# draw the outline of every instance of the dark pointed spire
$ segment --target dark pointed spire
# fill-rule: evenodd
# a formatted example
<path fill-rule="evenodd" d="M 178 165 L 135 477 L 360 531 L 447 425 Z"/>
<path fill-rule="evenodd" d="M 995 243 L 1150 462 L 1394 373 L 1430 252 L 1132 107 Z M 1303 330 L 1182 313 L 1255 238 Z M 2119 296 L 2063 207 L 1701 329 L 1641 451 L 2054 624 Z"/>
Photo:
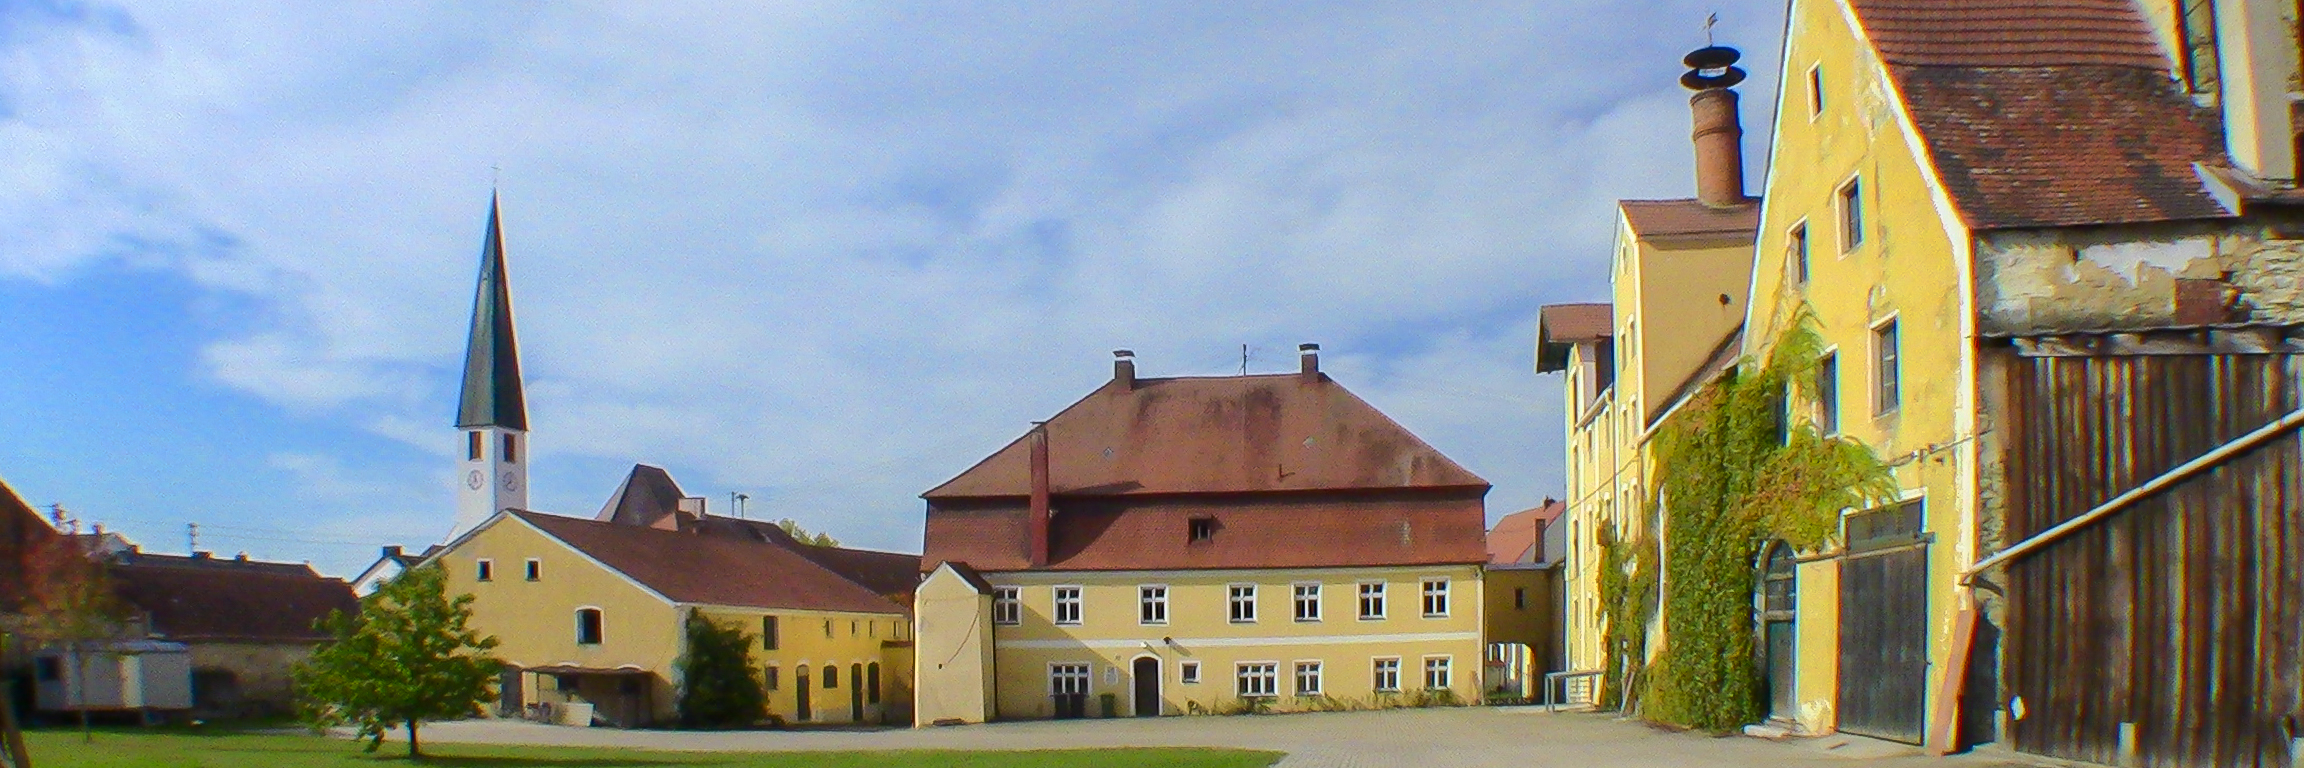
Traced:
<path fill-rule="evenodd" d="M 492 191 L 490 211 L 483 246 L 460 399 L 457 426 L 461 428 L 495 426 L 526 431 L 527 425 L 497 199 Z"/>

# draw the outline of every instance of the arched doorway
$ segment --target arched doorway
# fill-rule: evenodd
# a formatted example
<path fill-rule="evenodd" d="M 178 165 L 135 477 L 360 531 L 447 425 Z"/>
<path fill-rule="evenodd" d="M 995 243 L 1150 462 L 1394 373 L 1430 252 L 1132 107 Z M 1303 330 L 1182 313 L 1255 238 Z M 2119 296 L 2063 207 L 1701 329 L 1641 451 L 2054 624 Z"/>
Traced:
<path fill-rule="evenodd" d="M 851 709 L 851 722 L 864 722 L 864 685 L 865 679 L 863 667 L 860 663 L 852 663 L 849 670 Z"/>
<path fill-rule="evenodd" d="M 1132 667 L 1134 715 L 1140 717 L 1154 717 L 1162 714 L 1161 699 L 1161 677 L 1162 663 L 1157 657 L 1143 656 L 1134 660 Z"/>
<path fill-rule="evenodd" d="M 1793 720 L 1797 713 L 1797 696 L 1795 686 L 1795 620 L 1797 589 L 1795 552 L 1786 542 L 1776 541 L 1766 549 L 1761 576 L 1760 614 L 1762 633 L 1763 668 L 1769 694 L 1768 714 L 1771 719 Z"/>
<path fill-rule="evenodd" d="M 811 704 L 812 689 L 809 667 L 804 664 L 797 667 L 795 674 L 795 687 L 796 693 L 795 720 L 803 722 L 813 719 Z"/>

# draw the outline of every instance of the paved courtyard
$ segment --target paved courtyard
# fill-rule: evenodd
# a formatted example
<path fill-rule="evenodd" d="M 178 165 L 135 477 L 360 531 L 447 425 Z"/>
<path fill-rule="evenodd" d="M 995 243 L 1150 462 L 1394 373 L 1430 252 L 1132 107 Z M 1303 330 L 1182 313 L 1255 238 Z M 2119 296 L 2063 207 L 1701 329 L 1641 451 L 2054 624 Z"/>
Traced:
<path fill-rule="evenodd" d="M 1798 768 L 1802 766 L 1967 768 L 2027 764 L 2009 755 L 1968 755 L 1942 759 L 1925 757 L 1917 749 L 1857 738 L 1831 737 L 1780 742 L 1669 732 L 1595 713 L 1544 713 L 1541 709 L 1463 708 L 1259 716 L 1019 722 L 931 729 L 753 732 L 632 731 L 570 728 L 515 721 L 466 721 L 425 726 L 427 742 L 606 746 L 695 751 L 793 751 L 903 749 L 1012 750 L 1100 747 L 1201 746 L 1255 748 L 1287 752 L 1282 768 L 1344 768 L 1428 765 L 1455 768 L 1573 766 L 1715 766 L 1745 768 Z"/>

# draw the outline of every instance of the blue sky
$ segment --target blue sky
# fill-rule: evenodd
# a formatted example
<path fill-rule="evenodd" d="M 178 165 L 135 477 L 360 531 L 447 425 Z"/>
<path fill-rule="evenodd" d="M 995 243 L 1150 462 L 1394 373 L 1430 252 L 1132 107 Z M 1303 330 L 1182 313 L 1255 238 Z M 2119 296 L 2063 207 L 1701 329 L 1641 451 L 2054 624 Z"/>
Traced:
<path fill-rule="evenodd" d="M 1108 378 L 1110 349 L 1134 348 L 1144 376 L 1236 374 L 1243 343 L 1254 371 L 1291 369 L 1297 342 L 1321 342 L 1332 375 L 1492 483 L 1491 518 L 1560 494 L 1559 382 L 1531 372 L 1536 307 L 1603 296 L 1613 199 L 1688 195 L 1689 151 L 1679 55 L 1703 42 L 1701 19 L 1720 10 L 1720 38 L 1747 51 L 1747 147 L 1755 167 L 1764 148 L 1782 4 L 1757 2 L 816 4 L 136 4 L 0 0 L 0 475 L 36 505 L 56 503 L 156 550 L 183 551 L 187 521 L 202 525 L 201 548 L 355 572 L 381 544 L 435 542 L 452 519 L 453 399 L 489 186 L 500 185 L 533 432 L 532 507 L 591 515 L 634 461 L 661 464 L 697 495 L 750 494 L 754 516 L 793 517 L 856 545 L 917 551 L 921 493 Z"/>

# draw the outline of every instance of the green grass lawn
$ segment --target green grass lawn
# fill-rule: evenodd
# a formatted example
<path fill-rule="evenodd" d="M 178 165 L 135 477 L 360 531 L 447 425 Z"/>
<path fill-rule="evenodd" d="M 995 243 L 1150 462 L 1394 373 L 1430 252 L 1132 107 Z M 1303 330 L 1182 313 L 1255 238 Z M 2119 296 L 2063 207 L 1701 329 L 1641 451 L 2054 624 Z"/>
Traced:
<path fill-rule="evenodd" d="M 913 766 L 958 766 L 964 768 L 1055 768 L 1061 766 L 1091 766 L 1095 768 L 1264 768 L 1278 759 L 1281 753 L 1217 749 L 1130 749 L 994 752 L 908 751 L 755 753 L 662 752 L 620 749 L 443 744 L 425 746 L 425 760 L 411 764 L 404 756 L 405 744 L 386 743 L 378 754 L 364 753 L 356 742 L 305 735 L 265 735 L 229 732 L 201 733 L 178 731 L 98 731 L 93 744 L 84 744 L 76 731 L 55 730 L 27 733 L 28 746 L 36 768 L 398 768 L 415 765 L 487 768 L 644 768 L 654 766 L 700 766 L 726 768 L 906 768 Z"/>

